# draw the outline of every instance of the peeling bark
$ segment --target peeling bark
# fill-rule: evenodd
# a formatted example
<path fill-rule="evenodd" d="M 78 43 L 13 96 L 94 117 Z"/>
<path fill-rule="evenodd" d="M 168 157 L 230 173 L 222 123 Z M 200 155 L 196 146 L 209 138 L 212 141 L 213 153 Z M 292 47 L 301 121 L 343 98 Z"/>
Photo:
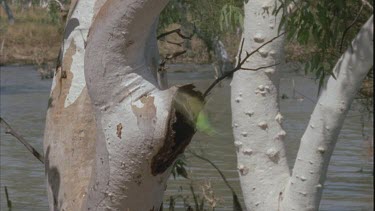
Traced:
<path fill-rule="evenodd" d="M 61 61 L 62 65 L 57 70 L 54 77 L 48 107 L 44 137 L 44 143 L 45 165 L 47 184 L 47 190 L 50 210 L 80 210 L 82 205 L 82 201 L 87 192 L 95 151 L 96 128 L 94 116 L 90 99 L 85 85 L 83 61 L 84 57 L 84 40 L 87 33 L 86 29 L 90 26 L 93 15 L 93 8 L 96 1 L 88 0 L 81 0 L 71 12 L 71 18 L 64 36 L 64 43 L 62 47 Z"/>
<path fill-rule="evenodd" d="M 166 89 L 166 80 L 157 72 L 159 59 L 156 42 L 156 29 L 157 17 L 168 1 L 164 0 L 131 0 L 127 1 L 113 0 L 107 0 L 97 14 L 91 27 L 87 44 L 85 59 L 85 75 L 89 94 L 92 99 L 97 128 L 95 164 L 89 187 L 89 191 L 85 204 L 84 210 L 152 210 L 160 208 L 167 180 L 170 173 L 170 169 L 178 155 L 182 153 L 195 132 L 195 119 L 201 107 L 197 110 L 192 106 L 188 105 L 180 106 L 181 101 L 187 101 L 191 98 L 202 101 L 199 93 L 194 91 L 192 86 L 174 87 Z"/>
<path fill-rule="evenodd" d="M 157 16 L 168 1 L 144 0 L 121 1 L 117 0 L 82 0 L 72 2 L 59 61 L 51 91 L 44 141 L 44 150 L 46 157 L 46 172 L 50 210 L 156 210 L 160 208 L 163 194 L 170 169 L 178 155 L 182 153 L 195 132 L 195 120 L 202 107 L 203 98 L 191 85 L 167 88 L 167 81 L 163 73 L 157 72 L 159 59 L 156 36 Z M 196 106 L 185 102 L 199 102 Z"/>

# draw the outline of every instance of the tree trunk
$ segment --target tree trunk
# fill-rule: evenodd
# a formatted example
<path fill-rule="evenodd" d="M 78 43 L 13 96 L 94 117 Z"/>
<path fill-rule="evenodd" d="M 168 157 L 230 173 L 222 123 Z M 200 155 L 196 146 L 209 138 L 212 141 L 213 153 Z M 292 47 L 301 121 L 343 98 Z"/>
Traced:
<path fill-rule="evenodd" d="M 235 73 L 231 85 L 231 94 L 232 116 L 233 131 L 237 152 L 238 166 L 242 191 L 244 196 L 246 206 L 248 210 L 278 210 L 281 195 L 289 177 L 289 173 L 283 140 L 286 134 L 281 127 L 282 116 L 279 112 L 278 97 L 278 85 L 279 77 L 277 73 L 281 67 L 277 67 L 261 70 L 256 72 L 244 70 L 240 70 Z M 265 42 L 272 39 L 278 35 L 277 30 L 281 18 L 281 14 L 276 17 L 271 14 L 275 6 L 275 1 L 253 0 L 245 4 L 245 17 L 243 39 L 244 37 L 244 44 L 243 51 L 251 52 Z M 259 52 L 250 57 L 243 67 L 248 68 L 256 68 L 262 66 L 267 66 L 284 61 L 283 42 L 283 38 L 281 37 L 259 50 Z"/>
<path fill-rule="evenodd" d="M 280 127 L 282 117 L 279 112 L 277 100 L 278 78 L 277 73 L 279 68 L 264 69 L 264 71 L 252 72 L 244 70 L 237 71 L 234 75 L 232 83 L 232 110 L 233 132 L 237 149 L 238 167 L 242 189 L 247 210 L 318 210 L 328 166 L 338 135 L 351 104 L 363 80 L 373 64 L 373 18 L 371 17 L 354 40 L 351 47 L 341 57 L 333 71 L 337 78 L 330 77 L 322 92 L 317 105 L 311 117 L 310 123 L 303 136 L 292 175 L 290 175 L 286 160 L 285 149 L 282 141 L 286 134 Z M 273 1 L 266 2 L 253 0 L 245 5 L 245 20 L 243 37 L 245 38 L 244 51 L 251 51 L 264 42 L 276 36 L 280 18 L 279 16 L 275 17 L 270 14 L 274 9 Z M 245 68 L 253 68 L 270 65 L 283 60 L 283 41 L 279 39 L 261 49 L 257 55 L 251 57 L 246 64 Z"/>
<path fill-rule="evenodd" d="M 61 51 L 61 61 L 58 65 L 52 87 L 45 132 L 44 145 L 48 195 L 51 210 L 157 210 L 161 205 L 166 183 L 171 167 L 178 155 L 182 153 L 195 132 L 195 122 L 203 101 L 201 94 L 193 90 L 193 86 L 189 85 L 167 89 L 167 81 L 163 74 L 158 72 L 159 58 L 156 37 L 157 16 L 168 1 L 144 0 L 114 1 L 101 1 L 81 0 L 72 2 Z M 91 33 L 88 40 L 89 29 Z"/>
<path fill-rule="evenodd" d="M 347 113 L 362 84 L 362 82 L 373 65 L 373 15 L 368 21 L 367 21 L 351 44 L 351 45 L 338 61 L 333 71 L 337 79 L 330 77 L 326 85 L 323 89 L 316 106 L 313 112 L 308 126 L 302 138 L 296 161 L 293 170 L 292 176 L 286 188 L 283 204 L 283 210 L 318 210 L 326 177 L 328 165 L 340 131 Z"/>
<path fill-rule="evenodd" d="M 15 24 L 14 23 L 14 17 L 12 12 L 6 1 L 7 0 L 0 0 L 0 2 L 7 15 L 8 19 L 8 23 L 11 25 Z"/>
<path fill-rule="evenodd" d="M 194 123 L 197 115 L 201 108 L 202 96 L 193 90 L 193 86 L 174 87 L 167 89 L 162 76 L 158 76 L 158 54 L 156 42 L 156 27 L 157 17 L 169 0 L 130 0 L 126 1 L 112 0 L 105 3 L 97 15 L 93 24 L 90 29 L 85 58 L 85 75 L 89 94 L 92 100 L 97 128 L 96 138 L 97 142 L 95 163 L 84 210 L 159 210 L 163 199 L 163 195 L 170 172 L 170 168 L 179 154 L 183 152 L 195 131 Z M 199 102 L 192 106 L 191 102 Z"/>
<path fill-rule="evenodd" d="M 89 0 L 80 0 L 76 7 L 72 7 L 71 16 L 66 26 L 62 48 L 62 63 L 57 69 L 53 81 L 48 107 L 44 140 L 45 167 L 47 182 L 47 190 L 50 210 L 80 210 L 83 198 L 87 192 L 87 188 L 91 174 L 92 165 L 95 154 L 96 126 L 90 98 L 89 99 L 84 76 L 84 64 L 85 42 L 89 28 L 91 24 L 94 12 L 94 5 L 98 5 L 97 1 Z"/>

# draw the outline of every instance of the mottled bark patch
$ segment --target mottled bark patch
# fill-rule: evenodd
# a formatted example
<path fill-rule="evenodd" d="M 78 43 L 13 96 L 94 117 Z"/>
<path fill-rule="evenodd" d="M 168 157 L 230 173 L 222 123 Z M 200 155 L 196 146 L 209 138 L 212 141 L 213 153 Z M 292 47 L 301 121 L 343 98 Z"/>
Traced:
<path fill-rule="evenodd" d="M 137 124 L 139 129 L 145 134 L 146 138 L 152 137 L 155 129 L 154 125 L 155 125 L 157 119 L 156 118 L 156 108 L 154 104 L 154 100 L 155 100 L 153 96 L 143 96 L 140 100 L 140 102 L 144 105 L 141 107 L 137 107 L 137 106 L 133 104 L 132 106 L 132 110 L 135 115 L 137 119 Z"/>
<path fill-rule="evenodd" d="M 64 103 L 72 85 L 73 73 L 70 71 L 73 60 L 73 56 L 76 52 L 76 47 L 74 40 L 64 54 L 63 65 L 67 75 L 66 79 L 62 79 L 61 71 L 57 71 L 54 79 L 56 84 L 50 96 L 48 113 L 47 113 L 45 134 L 44 139 L 44 145 L 51 145 L 51 157 L 49 160 L 51 167 L 45 171 L 55 178 L 53 166 L 58 167 L 60 176 L 60 192 L 66 193 L 65 199 L 62 203 L 66 206 L 66 210 L 78 210 L 82 203 L 83 193 L 87 191 L 88 184 L 91 174 L 91 168 L 95 155 L 96 126 L 94 116 L 91 105 L 91 101 L 87 93 L 87 88 L 85 87 L 80 95 L 74 103 L 68 107 L 64 108 Z M 57 188 L 54 180 L 50 180 L 49 187 L 54 186 L 53 189 Z M 61 159 L 59 155 L 66 155 L 70 159 Z M 81 136 L 83 130 L 85 135 Z M 52 194 L 48 197 L 54 197 Z M 53 198 L 49 199 L 53 202 Z M 81 176 L 77 177 L 78 173 Z"/>
<path fill-rule="evenodd" d="M 200 92 L 194 91 L 194 86 L 190 85 L 180 87 L 174 98 L 172 110 L 168 125 L 169 126 L 163 146 L 159 150 L 157 154 L 153 157 L 151 165 L 151 170 L 153 175 L 155 176 L 164 172 L 173 164 L 178 155 L 184 152 L 185 149 L 190 142 L 192 138 L 196 131 L 195 126 L 195 122 L 197 117 L 199 113 L 203 107 L 203 98 Z"/>

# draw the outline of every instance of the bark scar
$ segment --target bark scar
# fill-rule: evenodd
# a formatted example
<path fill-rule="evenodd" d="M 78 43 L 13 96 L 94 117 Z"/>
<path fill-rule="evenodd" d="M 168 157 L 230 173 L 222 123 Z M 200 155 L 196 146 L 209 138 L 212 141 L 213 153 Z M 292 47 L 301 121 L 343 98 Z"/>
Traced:
<path fill-rule="evenodd" d="M 120 138 L 121 140 L 122 133 L 122 129 L 123 127 L 121 123 L 120 122 L 117 126 L 117 132 L 116 133 L 119 139 Z"/>
<path fill-rule="evenodd" d="M 282 190 L 279 194 L 278 201 L 278 211 L 280 211 L 280 206 L 281 202 L 283 199 L 283 193 Z"/>
<path fill-rule="evenodd" d="M 141 107 L 137 107 L 137 106 L 133 104 L 132 106 L 132 110 L 135 115 L 137 119 L 137 124 L 139 129 L 144 133 L 146 138 L 152 139 L 155 128 L 155 124 L 157 120 L 156 116 L 157 110 L 157 109 L 154 103 L 155 99 L 155 97 L 147 95 L 141 97 L 139 101 L 144 105 Z"/>

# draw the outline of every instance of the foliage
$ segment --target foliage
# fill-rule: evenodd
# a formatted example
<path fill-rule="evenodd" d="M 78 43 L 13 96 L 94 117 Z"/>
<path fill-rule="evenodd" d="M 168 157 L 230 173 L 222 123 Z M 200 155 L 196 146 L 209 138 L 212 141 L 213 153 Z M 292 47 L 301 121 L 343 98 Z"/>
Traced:
<path fill-rule="evenodd" d="M 183 156 L 179 158 L 178 158 L 174 164 L 172 168 L 172 172 L 171 172 L 174 178 L 176 178 L 176 176 L 180 176 L 186 178 L 186 179 L 188 178 L 188 174 L 186 170 L 186 168 L 185 157 Z"/>
<path fill-rule="evenodd" d="M 372 10 L 361 1 L 355 0 L 323 0 L 319 1 L 307 0 L 296 1 L 292 0 L 278 0 L 278 8 L 273 11 L 273 15 L 283 11 L 283 16 L 279 28 L 280 31 L 283 27 L 287 33 L 287 40 L 294 41 L 303 46 L 313 49 L 306 60 L 307 64 L 305 69 L 306 73 L 315 73 L 316 79 L 319 80 L 319 90 L 323 84 L 326 75 L 331 75 L 335 77 L 332 71 L 336 62 L 342 53 L 343 49 L 347 47 L 358 32 L 361 26 L 367 21 L 368 17 L 372 14 Z M 295 9 L 291 12 L 287 13 L 287 8 L 291 6 Z"/>
<path fill-rule="evenodd" d="M 59 11 L 60 13 L 60 8 L 58 4 L 56 2 L 52 1 L 53 2 L 50 2 L 48 6 L 49 8 L 48 12 L 50 21 L 52 22 L 50 23 L 56 24 L 60 23 L 60 16 Z"/>
<path fill-rule="evenodd" d="M 204 202 L 207 201 L 211 208 L 215 208 L 216 204 L 220 201 L 213 192 L 212 187 L 209 183 L 202 186 L 203 196 L 205 197 L 201 197 L 195 193 L 193 186 L 193 179 L 188 176 L 186 169 L 186 160 L 185 156 L 180 156 L 182 157 L 178 158 L 172 168 L 172 174 L 175 179 L 177 176 L 181 176 L 191 181 L 190 188 L 192 196 L 194 200 L 195 208 L 196 211 L 201 211 L 205 210 L 204 207 Z M 209 163 L 218 173 L 228 188 L 232 192 L 233 206 L 233 211 L 242 211 L 242 207 L 238 197 L 232 186 L 229 183 L 221 170 L 210 160 L 190 150 L 187 152 L 197 158 Z M 183 204 L 184 202 L 185 207 L 191 208 L 187 210 L 193 210 L 188 202 L 188 198 L 181 195 L 177 195 L 176 197 L 172 196 L 170 197 L 169 202 L 170 209 L 174 207 L 176 200 L 179 198 L 183 199 Z"/>
<path fill-rule="evenodd" d="M 15 18 L 15 22 L 12 26 L 7 24 L 6 14 L 0 12 L 0 41 L 2 41 L 4 49 L 0 58 L 0 64 L 9 64 L 13 63 L 24 64 L 35 64 L 36 59 L 43 59 L 43 63 L 55 61 L 60 47 L 60 43 L 62 38 L 63 24 L 52 24 L 50 20 L 48 12 L 46 8 L 35 7 L 25 10 L 19 6 L 12 4 L 11 7 Z"/>
<path fill-rule="evenodd" d="M 169 4 L 160 15 L 159 31 L 163 30 L 167 26 L 173 23 L 176 23 L 184 27 L 190 27 L 187 25 L 193 25 L 196 33 L 199 38 L 203 40 L 208 49 L 208 52 L 212 51 L 214 46 L 213 42 L 215 38 L 219 38 L 226 33 L 232 32 L 243 26 L 243 8 L 242 10 L 243 0 L 207 0 L 203 1 L 197 0 L 171 0 Z M 220 27 L 214 27 L 219 24 Z"/>
<path fill-rule="evenodd" d="M 243 9 L 237 6 L 233 5 L 229 3 L 224 5 L 220 12 L 220 19 L 219 23 L 220 25 L 220 29 L 222 32 L 229 29 L 230 31 L 234 31 L 238 28 L 236 27 L 241 27 L 243 30 L 243 26 L 244 18 Z"/>

